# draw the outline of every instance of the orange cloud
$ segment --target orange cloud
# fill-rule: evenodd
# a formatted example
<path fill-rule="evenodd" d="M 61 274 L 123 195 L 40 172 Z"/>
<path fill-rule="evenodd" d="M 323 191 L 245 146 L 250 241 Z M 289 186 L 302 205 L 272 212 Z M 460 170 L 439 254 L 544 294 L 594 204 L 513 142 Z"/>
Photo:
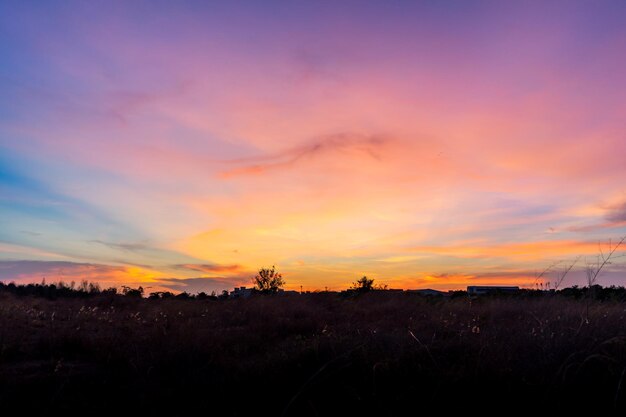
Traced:
<path fill-rule="evenodd" d="M 13 261 L 1 260 L 0 265 L 0 279 L 7 281 L 26 282 L 38 282 L 45 278 L 48 282 L 62 281 L 68 283 L 72 281 L 79 282 L 85 280 L 98 283 L 104 286 L 136 285 L 144 285 L 152 283 L 163 274 L 156 271 L 134 266 L 121 266 L 90 263 L 81 263 L 65 261 Z"/>
<path fill-rule="evenodd" d="M 225 273 L 237 273 L 242 271 L 243 269 L 241 265 L 235 265 L 237 264 L 229 265 L 201 264 L 178 264 L 173 266 L 174 268 L 179 269 L 184 269 L 194 271 L 209 273 Z"/>
<path fill-rule="evenodd" d="M 592 242 L 568 240 L 557 240 L 555 241 L 545 241 L 514 243 L 508 243 L 485 246 L 476 245 L 458 246 L 418 246 L 410 248 L 411 251 L 426 254 L 444 255 L 465 258 L 505 258 L 531 260 L 536 259 L 543 259 L 558 256 L 563 256 L 593 254 L 598 253 L 599 247 L 599 242 Z"/>
<path fill-rule="evenodd" d="M 532 288 L 536 280 L 535 275 L 527 271 L 505 271 L 491 274 L 487 273 L 482 274 L 478 273 L 472 274 L 422 274 L 416 277 L 386 280 L 390 287 L 407 289 L 416 288 L 431 288 L 441 290 L 452 290 L 465 289 L 466 286 L 473 285 L 511 285 Z"/>

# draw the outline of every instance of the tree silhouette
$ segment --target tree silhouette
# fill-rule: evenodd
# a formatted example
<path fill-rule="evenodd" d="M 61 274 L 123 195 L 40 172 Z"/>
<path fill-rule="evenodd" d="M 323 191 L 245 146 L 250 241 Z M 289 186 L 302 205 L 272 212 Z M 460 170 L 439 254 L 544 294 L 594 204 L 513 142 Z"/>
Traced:
<path fill-rule="evenodd" d="M 374 289 L 374 279 L 370 279 L 365 276 L 353 283 L 351 289 L 361 292 L 366 292 L 371 290 Z"/>
<path fill-rule="evenodd" d="M 132 297 L 142 297 L 144 292 L 144 290 L 141 286 L 135 289 L 128 286 L 122 286 L 122 292 L 125 296 Z"/>
<path fill-rule="evenodd" d="M 261 268 L 256 276 L 253 278 L 254 288 L 259 291 L 263 293 L 276 293 L 285 283 L 283 279 L 281 274 L 276 272 L 275 266 L 272 266 L 272 268 Z"/>

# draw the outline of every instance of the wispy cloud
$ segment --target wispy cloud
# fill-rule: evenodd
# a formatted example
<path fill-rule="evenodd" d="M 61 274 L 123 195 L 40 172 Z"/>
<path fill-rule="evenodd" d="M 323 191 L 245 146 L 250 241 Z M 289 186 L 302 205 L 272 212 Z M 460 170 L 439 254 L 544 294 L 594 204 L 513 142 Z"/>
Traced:
<path fill-rule="evenodd" d="M 89 243 L 97 243 L 103 245 L 112 249 L 127 251 L 134 252 L 146 250 L 151 248 L 147 244 L 141 243 L 123 243 L 111 242 L 99 240 L 90 240 Z"/>
<path fill-rule="evenodd" d="M 66 261 L 52 261 L 18 260 L 14 261 L 0 260 L 0 279 L 4 280 L 20 282 L 26 282 L 39 281 L 45 278 L 50 281 L 74 281 L 87 280 L 91 281 L 112 283 L 128 281 L 137 282 L 148 278 L 149 274 L 142 273 L 139 268 L 132 269 L 128 267 L 93 263 L 81 263 Z"/>
<path fill-rule="evenodd" d="M 538 260 L 549 257 L 569 255 L 588 254 L 597 252 L 598 242 L 569 240 L 552 240 L 550 241 L 541 241 L 484 245 L 475 244 L 464 246 L 419 246 L 410 248 L 411 251 L 423 254 L 429 254 L 440 255 L 463 258 L 484 259 L 489 259 L 498 257 L 522 260 Z"/>
<path fill-rule="evenodd" d="M 163 278 L 161 274 L 144 265 L 111 265 L 95 263 L 85 263 L 66 261 L 0 260 L 0 280 L 7 282 L 13 281 L 18 283 L 39 282 L 44 279 L 48 282 L 63 281 L 67 283 L 74 281 L 78 282 L 85 280 L 108 286 L 131 285 L 158 290 L 163 289 L 178 291 L 196 292 L 203 291 L 220 291 L 224 289 L 231 289 L 235 286 L 250 285 L 251 281 L 250 277 L 240 274 L 232 276 L 202 277 L 185 278 L 169 277 Z M 231 270 L 212 265 L 190 265 L 190 270 L 196 270 L 206 266 L 213 271 L 233 272 L 235 266 L 231 266 Z M 186 265 L 179 265 L 184 269 Z"/>
<path fill-rule="evenodd" d="M 298 163 L 327 154 L 337 153 L 346 156 L 353 154 L 370 158 L 376 160 L 381 160 L 381 148 L 390 142 L 390 138 L 383 135 L 364 135 L 345 133 L 340 133 L 321 137 L 307 144 L 274 153 L 252 157 L 229 160 L 225 162 L 236 167 L 222 172 L 219 174 L 225 178 L 239 176 L 260 174 L 274 170 L 291 167 Z"/>
<path fill-rule="evenodd" d="M 241 265 L 234 264 L 230 265 L 206 264 L 177 264 L 172 267 L 177 269 L 210 273 L 230 273 L 241 272 L 243 269 Z"/>
<path fill-rule="evenodd" d="M 42 235 L 42 233 L 25 230 L 20 231 L 22 234 L 34 237 L 37 237 Z"/>
<path fill-rule="evenodd" d="M 626 201 L 621 203 L 613 206 L 608 209 L 608 213 L 606 215 L 606 220 L 611 223 L 616 224 L 622 224 L 626 223 Z"/>
<path fill-rule="evenodd" d="M 589 223 L 578 226 L 573 226 L 566 229 L 575 232 L 591 232 L 609 229 L 620 228 L 626 226 L 626 201 L 620 201 L 620 202 L 609 204 L 601 204 L 593 210 L 596 215 Z"/>

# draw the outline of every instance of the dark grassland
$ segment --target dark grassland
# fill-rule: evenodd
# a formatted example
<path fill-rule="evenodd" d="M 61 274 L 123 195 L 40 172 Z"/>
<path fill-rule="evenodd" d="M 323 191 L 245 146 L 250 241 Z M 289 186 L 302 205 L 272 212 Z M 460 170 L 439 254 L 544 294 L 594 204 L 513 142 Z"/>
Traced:
<path fill-rule="evenodd" d="M 622 415 L 626 409 L 626 302 L 534 294 L 469 299 L 465 296 L 432 299 L 408 294 L 377 291 L 350 297 L 329 293 L 254 297 L 245 300 L 145 299 L 106 294 L 90 297 L 49 299 L 0 293 L 0 410 L 27 413 L 78 415 L 109 415 L 132 412 L 141 415 L 383 415 L 441 415 L 457 409 L 499 415 L 522 411 L 551 412 L 555 415 L 592 409 L 599 415 Z"/>

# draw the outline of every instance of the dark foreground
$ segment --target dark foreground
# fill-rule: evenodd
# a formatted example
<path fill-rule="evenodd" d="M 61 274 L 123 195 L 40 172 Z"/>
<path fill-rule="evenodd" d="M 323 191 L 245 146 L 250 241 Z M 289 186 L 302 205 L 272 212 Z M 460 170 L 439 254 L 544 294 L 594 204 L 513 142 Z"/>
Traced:
<path fill-rule="evenodd" d="M 523 411 L 565 413 L 593 409 L 597 415 L 622 415 L 626 409 L 626 303 L 613 301 L 589 301 L 557 296 L 530 297 L 429 299 L 414 295 L 377 292 L 349 298 L 325 293 L 296 296 L 260 296 L 245 300 L 148 300 L 117 296 L 51 300 L 0 294 L 0 410 L 47 415 L 111 415 L 134 412 L 138 415 L 289 415 L 293 416 L 336 415 L 439 415 L 461 410 L 499 415 Z"/>

